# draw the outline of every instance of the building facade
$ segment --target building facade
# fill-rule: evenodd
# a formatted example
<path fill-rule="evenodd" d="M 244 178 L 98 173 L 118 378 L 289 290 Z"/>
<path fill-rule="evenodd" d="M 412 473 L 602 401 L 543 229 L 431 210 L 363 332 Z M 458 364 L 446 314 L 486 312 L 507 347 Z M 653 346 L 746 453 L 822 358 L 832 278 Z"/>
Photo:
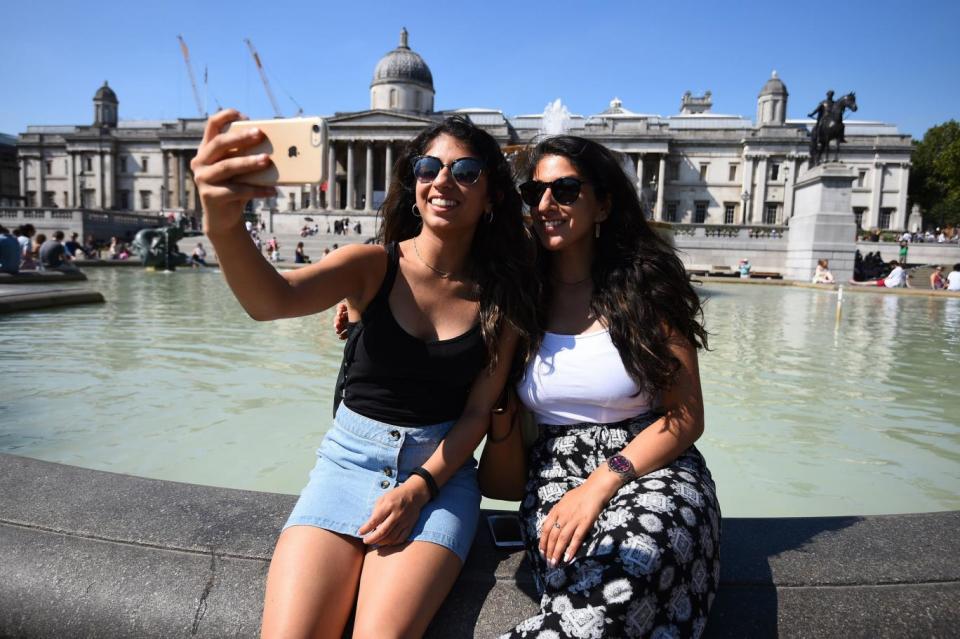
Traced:
<path fill-rule="evenodd" d="M 566 113 L 559 101 L 540 114 L 509 116 L 499 110 L 470 108 L 435 112 L 432 74 L 424 59 L 409 47 L 408 34 L 403 29 L 398 46 L 383 57 L 376 66 L 370 88 L 370 110 L 329 115 L 329 165 L 335 168 L 328 184 L 281 188 L 278 196 L 252 204 L 255 212 L 375 212 L 389 187 L 391 168 L 404 143 L 425 127 L 451 114 L 461 114 L 491 133 L 505 147 L 524 144 L 546 133 L 563 131 L 593 139 L 622 154 L 651 218 L 680 224 L 786 226 L 794 208 L 794 183 L 808 162 L 810 118 L 788 119 L 788 91 L 775 72 L 758 93 L 756 119 L 713 113 L 711 92 L 698 96 L 684 94 L 677 115 L 665 116 L 631 111 L 615 98 L 603 112 L 587 116 Z M 119 120 L 119 99 L 106 82 L 94 96 L 94 124 L 73 126 L 30 126 L 17 140 L 21 193 L 27 207 L 87 208 L 144 212 L 179 212 L 196 220 L 199 204 L 189 165 L 202 137 L 204 121 L 190 118 L 152 122 Z M 912 139 L 888 123 L 848 120 L 840 160 L 856 171 L 851 210 L 861 227 L 897 230 L 908 228 L 907 193 Z"/>

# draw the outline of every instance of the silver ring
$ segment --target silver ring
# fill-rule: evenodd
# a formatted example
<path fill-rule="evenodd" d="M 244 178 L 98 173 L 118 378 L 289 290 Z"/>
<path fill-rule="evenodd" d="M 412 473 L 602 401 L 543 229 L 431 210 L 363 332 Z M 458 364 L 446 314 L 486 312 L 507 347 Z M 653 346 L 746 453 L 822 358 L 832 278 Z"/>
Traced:
<path fill-rule="evenodd" d="M 553 526 L 556 529 L 561 529 L 562 527 L 562 526 L 559 522 L 555 522 Z"/>

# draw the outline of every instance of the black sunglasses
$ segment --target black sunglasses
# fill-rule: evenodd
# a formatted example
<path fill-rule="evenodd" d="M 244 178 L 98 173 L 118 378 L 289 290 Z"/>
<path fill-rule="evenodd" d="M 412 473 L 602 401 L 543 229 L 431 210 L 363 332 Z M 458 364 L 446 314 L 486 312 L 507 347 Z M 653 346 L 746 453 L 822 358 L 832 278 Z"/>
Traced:
<path fill-rule="evenodd" d="M 413 174 L 420 183 L 430 183 L 436 179 L 444 167 L 449 168 L 454 180 L 460 184 L 467 185 L 475 184 L 479 179 L 483 171 L 483 162 L 477 158 L 467 157 L 458 159 L 448 164 L 444 164 L 440 159 L 432 156 L 421 155 L 413 158 L 412 163 Z"/>
<path fill-rule="evenodd" d="M 560 205 L 572 205 L 579 197 L 583 182 L 579 178 L 569 177 L 563 177 L 547 183 L 535 180 L 528 181 L 520 186 L 520 191 L 523 201 L 532 208 L 536 208 L 541 201 L 546 190 L 550 188 L 553 199 Z"/>

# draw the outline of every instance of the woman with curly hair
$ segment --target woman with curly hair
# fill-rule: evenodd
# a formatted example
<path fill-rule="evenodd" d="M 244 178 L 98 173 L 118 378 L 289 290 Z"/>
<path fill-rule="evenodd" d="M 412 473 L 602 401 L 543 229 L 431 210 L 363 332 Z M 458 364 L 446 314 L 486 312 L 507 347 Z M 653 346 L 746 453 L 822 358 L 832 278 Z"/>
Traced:
<path fill-rule="evenodd" d="M 540 306 L 542 335 L 536 336 L 516 395 L 538 424 L 538 438 L 526 453 L 513 406 L 493 422 L 480 466 L 480 482 L 485 496 L 521 501 L 521 529 L 541 596 L 541 613 L 516 626 L 506 637 L 696 637 L 702 634 L 719 579 L 720 512 L 710 472 L 694 444 L 705 428 L 696 350 L 707 346 L 701 305 L 675 252 L 646 222 L 635 189 L 614 154 L 594 141 L 563 135 L 540 142 L 530 153 L 521 190 L 541 245 L 538 270 L 544 293 Z"/>
<path fill-rule="evenodd" d="M 260 321 L 318 313 L 345 299 L 361 314 L 335 419 L 318 450 L 318 461 L 276 545 L 267 579 L 262 631 L 264 637 L 340 637 L 355 606 L 354 636 L 421 636 L 458 575 L 475 534 L 480 498 L 472 452 L 487 431 L 490 411 L 507 378 L 516 345 L 535 318 L 534 299 L 523 278 L 534 268 L 532 243 L 527 240 L 511 172 L 493 138 L 463 118 L 450 118 L 418 134 L 397 162 L 383 209 L 382 245 L 351 245 L 338 249 L 317 263 L 279 274 L 257 250 L 244 229 L 242 211 L 247 199 L 271 195 L 272 190 L 244 184 L 244 175 L 267 167 L 270 157 L 241 154 L 262 140 L 262 133 L 223 130 L 241 115 L 231 110 L 211 116 L 193 166 L 203 207 L 205 232 L 214 245 L 226 280 L 250 317 Z"/>

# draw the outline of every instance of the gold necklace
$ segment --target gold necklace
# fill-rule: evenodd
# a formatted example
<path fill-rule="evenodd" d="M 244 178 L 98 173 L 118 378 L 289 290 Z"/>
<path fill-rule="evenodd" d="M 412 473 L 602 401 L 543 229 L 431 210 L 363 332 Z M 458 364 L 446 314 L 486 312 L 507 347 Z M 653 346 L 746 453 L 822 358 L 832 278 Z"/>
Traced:
<path fill-rule="evenodd" d="M 426 261 L 420 254 L 417 246 L 416 237 L 413 237 L 413 245 L 417 256 L 420 261 L 431 270 L 435 273 L 441 278 L 445 279 L 450 278 L 451 272 L 443 271 L 433 266 Z"/>

